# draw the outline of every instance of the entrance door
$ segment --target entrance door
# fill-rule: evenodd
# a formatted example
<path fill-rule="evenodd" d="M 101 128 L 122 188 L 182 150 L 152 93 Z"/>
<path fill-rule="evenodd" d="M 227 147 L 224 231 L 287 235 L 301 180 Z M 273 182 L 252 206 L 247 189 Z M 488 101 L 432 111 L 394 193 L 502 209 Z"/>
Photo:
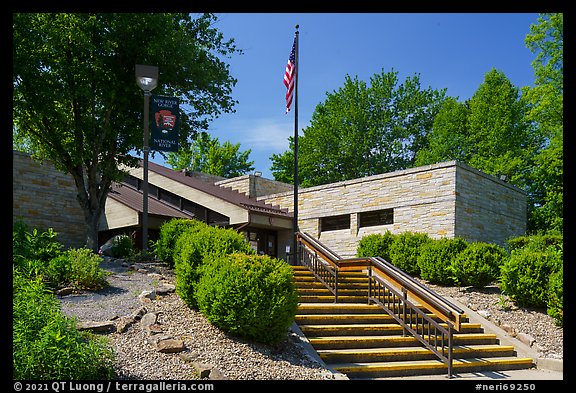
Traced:
<path fill-rule="evenodd" d="M 260 255 L 268 255 L 275 258 L 277 257 L 277 232 L 275 231 L 268 230 L 256 228 L 250 228 L 246 230 L 246 236 L 247 240 L 252 248 Z"/>

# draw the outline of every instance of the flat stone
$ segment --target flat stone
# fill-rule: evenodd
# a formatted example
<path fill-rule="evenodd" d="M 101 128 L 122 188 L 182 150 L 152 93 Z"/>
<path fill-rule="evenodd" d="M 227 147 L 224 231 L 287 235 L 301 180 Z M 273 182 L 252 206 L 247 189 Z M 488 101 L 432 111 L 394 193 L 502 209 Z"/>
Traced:
<path fill-rule="evenodd" d="M 155 313 L 147 313 L 142 317 L 140 321 L 140 325 L 143 329 L 147 329 L 150 325 L 154 325 L 157 321 L 157 314 Z"/>
<path fill-rule="evenodd" d="M 65 287 L 56 291 L 55 294 L 59 296 L 64 296 L 69 295 L 73 293 L 74 289 L 73 287 Z"/>
<path fill-rule="evenodd" d="M 137 297 L 142 301 L 151 300 L 155 300 L 156 298 L 156 293 L 154 290 L 150 291 L 149 290 L 145 290 L 141 292 L 141 294 Z"/>
<path fill-rule="evenodd" d="M 171 293 L 175 291 L 175 285 L 171 284 L 163 284 L 163 285 L 155 289 L 156 294 L 161 295 L 167 295 L 165 294 Z"/>
<path fill-rule="evenodd" d="M 536 339 L 530 335 L 525 333 L 518 333 L 516 337 L 518 340 L 527 345 L 531 347 L 536 341 Z"/>
<path fill-rule="evenodd" d="M 499 326 L 501 327 L 501 328 L 513 337 L 517 336 L 516 335 L 516 330 L 511 326 L 507 324 L 503 324 Z"/>
<path fill-rule="evenodd" d="M 178 339 L 164 339 L 166 340 L 161 340 L 157 342 L 157 350 L 162 353 L 175 353 L 184 351 L 186 348 L 183 341 Z"/>
<path fill-rule="evenodd" d="M 115 320 L 116 328 L 116 332 L 118 333 L 122 333 L 126 332 L 131 325 L 135 323 L 135 319 L 133 317 L 127 316 L 129 317 L 120 317 L 119 319 Z"/>
<path fill-rule="evenodd" d="M 142 316 L 146 314 L 147 313 L 147 309 L 143 306 L 142 306 L 138 308 L 129 316 L 135 320 L 140 320 Z"/>
<path fill-rule="evenodd" d="M 110 321 L 86 321 L 82 322 L 77 322 L 76 326 L 78 330 L 88 330 L 94 332 L 103 333 L 107 333 L 112 332 L 116 329 L 116 325 Z"/>

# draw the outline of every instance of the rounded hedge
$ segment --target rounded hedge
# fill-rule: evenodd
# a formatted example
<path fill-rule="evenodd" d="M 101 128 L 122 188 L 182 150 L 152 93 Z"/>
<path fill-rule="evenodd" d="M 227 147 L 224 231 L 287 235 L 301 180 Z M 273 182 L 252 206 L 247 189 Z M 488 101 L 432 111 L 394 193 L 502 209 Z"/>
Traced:
<path fill-rule="evenodd" d="M 176 247 L 176 243 L 181 234 L 186 231 L 191 229 L 204 227 L 206 224 L 198 220 L 182 219 L 172 219 L 163 223 L 160 228 L 158 240 L 153 244 L 154 253 L 156 257 L 166 263 L 172 268 L 175 266 L 174 259 L 177 252 Z"/>
<path fill-rule="evenodd" d="M 211 323 L 229 333 L 251 340 L 267 344 L 277 343 L 285 337 L 296 313 L 298 298 L 291 267 L 283 261 L 264 255 L 251 255 L 236 253 L 223 256 L 213 255 L 206 259 L 200 270 L 202 272 L 197 286 L 196 293 L 199 309 Z"/>
<path fill-rule="evenodd" d="M 546 307 L 549 295 L 548 294 L 550 275 L 560 270 L 562 265 L 562 254 L 552 249 L 538 250 L 527 247 L 512 251 L 510 257 L 503 265 L 501 271 L 501 289 L 521 306 Z"/>
<path fill-rule="evenodd" d="M 431 241 L 431 238 L 425 233 L 413 233 L 408 231 L 395 235 L 392 242 L 389 247 L 389 255 L 391 263 L 408 274 L 415 276 L 420 276 L 420 269 L 417 260 L 420 253 L 421 246 L 426 243 Z"/>
<path fill-rule="evenodd" d="M 189 307 L 197 308 L 197 303 L 195 297 L 195 288 L 200 276 L 199 267 L 202 265 L 204 258 L 211 254 L 222 255 L 238 252 L 249 254 L 254 252 L 245 240 L 243 235 L 230 228 L 227 229 L 210 226 L 200 222 L 181 233 L 176 242 L 174 259 L 176 278 L 176 292 Z"/>
<path fill-rule="evenodd" d="M 454 284 L 454 280 L 451 266 L 458 254 L 468 247 L 468 243 L 461 238 L 443 238 L 431 241 L 422 245 L 417 261 L 420 269 L 420 277 L 432 283 L 444 285 L 449 285 Z"/>
<path fill-rule="evenodd" d="M 556 324 L 563 327 L 563 270 L 561 266 L 560 270 L 550 275 L 548 287 L 548 293 L 547 312 L 550 316 L 554 318 Z"/>
<path fill-rule="evenodd" d="M 372 234 L 364 236 L 359 242 L 357 249 L 357 257 L 380 257 L 388 261 L 390 261 L 389 249 L 393 241 L 395 236 L 389 231 L 384 232 L 386 233 L 380 234 Z"/>
<path fill-rule="evenodd" d="M 459 285 L 480 288 L 485 286 L 496 280 L 500 277 L 500 270 L 508 255 L 505 249 L 495 244 L 491 244 L 482 242 L 469 243 L 468 247 L 461 251 L 452 262 L 451 268 L 455 279 Z"/>

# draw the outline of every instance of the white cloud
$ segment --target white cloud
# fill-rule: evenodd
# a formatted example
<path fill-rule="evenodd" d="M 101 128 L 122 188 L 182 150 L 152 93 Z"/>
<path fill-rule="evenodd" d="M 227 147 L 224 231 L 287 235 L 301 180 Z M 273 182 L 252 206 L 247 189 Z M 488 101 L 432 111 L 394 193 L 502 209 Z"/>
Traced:
<path fill-rule="evenodd" d="M 219 138 L 221 142 L 228 140 L 233 143 L 241 142 L 241 150 L 245 150 L 250 149 L 254 152 L 266 152 L 270 154 L 282 152 L 288 149 L 289 145 L 288 141 L 288 137 L 293 135 L 293 117 L 288 114 L 285 119 L 268 118 L 258 119 L 253 121 L 245 120 L 229 120 L 226 125 L 221 125 L 214 130 L 209 131 L 211 134 Z"/>

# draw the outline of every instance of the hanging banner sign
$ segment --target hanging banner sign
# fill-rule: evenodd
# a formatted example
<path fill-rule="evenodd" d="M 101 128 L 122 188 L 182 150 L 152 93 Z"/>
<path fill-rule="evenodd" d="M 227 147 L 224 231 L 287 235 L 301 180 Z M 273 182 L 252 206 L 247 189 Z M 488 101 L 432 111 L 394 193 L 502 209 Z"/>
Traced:
<path fill-rule="evenodd" d="M 179 122 L 180 118 L 179 111 L 179 98 L 158 96 L 152 96 L 152 128 L 150 142 L 150 149 L 158 151 L 177 152 L 178 148 L 179 130 Z"/>

